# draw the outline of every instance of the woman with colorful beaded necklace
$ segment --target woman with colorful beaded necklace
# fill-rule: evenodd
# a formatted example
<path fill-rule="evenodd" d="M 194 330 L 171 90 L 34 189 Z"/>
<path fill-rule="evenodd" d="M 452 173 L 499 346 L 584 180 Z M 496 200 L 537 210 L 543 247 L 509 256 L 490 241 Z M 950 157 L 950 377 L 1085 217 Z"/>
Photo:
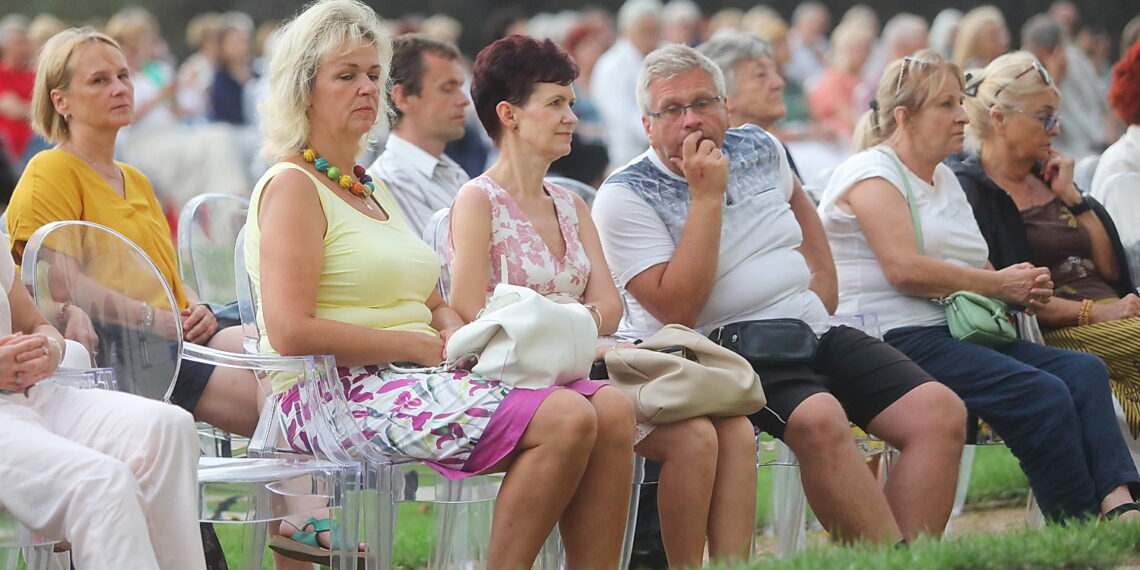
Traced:
<path fill-rule="evenodd" d="M 435 252 L 411 230 L 389 191 L 356 168 L 348 173 L 376 122 L 387 114 L 381 88 L 386 84 L 391 45 L 373 9 L 355 0 L 324 0 L 312 5 L 282 30 L 269 70 L 270 95 L 263 105 L 263 152 L 274 164 L 254 188 L 246 229 L 245 262 L 261 300 L 257 317 L 262 351 L 288 355 L 333 354 L 351 411 L 374 446 L 391 456 L 420 459 L 450 479 L 495 472 L 507 472 L 498 493 L 486 568 L 529 568 L 556 522 L 565 541 L 569 568 L 611 568 L 617 566 L 631 482 L 633 421 L 631 402 L 612 388 L 587 380 L 541 390 L 518 389 L 460 370 L 426 373 L 396 372 L 389 363 L 440 364 L 446 337 L 463 322 L 438 294 L 439 262 Z M 272 378 L 291 446 L 308 452 L 309 442 L 295 378 Z"/>

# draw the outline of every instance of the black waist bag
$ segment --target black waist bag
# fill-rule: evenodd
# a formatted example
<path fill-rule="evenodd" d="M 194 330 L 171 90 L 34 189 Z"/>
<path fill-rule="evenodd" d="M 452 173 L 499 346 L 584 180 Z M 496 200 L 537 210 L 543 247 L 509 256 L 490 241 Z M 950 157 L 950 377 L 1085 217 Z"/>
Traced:
<path fill-rule="evenodd" d="M 808 324 L 798 319 L 783 318 L 775 319 L 742 321 L 723 326 L 713 330 L 709 336 L 714 342 L 737 353 L 746 359 L 754 366 L 766 364 L 805 363 L 813 361 L 818 345 L 818 338 Z"/>

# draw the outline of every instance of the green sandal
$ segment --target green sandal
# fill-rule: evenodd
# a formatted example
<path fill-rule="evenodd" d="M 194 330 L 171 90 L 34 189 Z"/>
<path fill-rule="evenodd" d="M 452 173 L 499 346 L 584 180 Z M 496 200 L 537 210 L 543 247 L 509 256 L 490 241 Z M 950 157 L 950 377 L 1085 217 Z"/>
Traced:
<path fill-rule="evenodd" d="M 338 564 L 340 559 L 335 559 L 329 549 L 321 546 L 318 539 L 318 533 L 330 531 L 330 544 L 338 543 L 340 539 L 340 526 L 338 522 L 326 518 L 318 519 L 311 516 L 302 527 L 296 529 L 291 537 L 276 535 L 270 540 L 269 547 L 275 552 L 292 559 L 327 566 Z M 364 553 L 358 549 L 356 553 L 357 569 L 361 570 L 365 569 L 365 562 Z"/>

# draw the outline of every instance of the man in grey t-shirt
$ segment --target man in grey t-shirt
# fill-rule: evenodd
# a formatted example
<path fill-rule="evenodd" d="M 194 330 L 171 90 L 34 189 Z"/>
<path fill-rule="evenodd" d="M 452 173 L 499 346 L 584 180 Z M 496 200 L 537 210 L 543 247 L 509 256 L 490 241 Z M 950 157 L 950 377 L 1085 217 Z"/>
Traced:
<path fill-rule="evenodd" d="M 642 337 L 665 323 L 678 323 L 710 332 L 715 328 L 742 320 L 792 318 L 807 322 L 820 338 L 815 358 L 801 363 L 756 364 L 769 404 L 751 417 L 753 423 L 789 444 L 799 460 L 805 492 L 813 510 L 832 535 L 842 540 L 896 541 L 942 532 L 950 515 L 965 427 L 965 411 L 960 399 L 892 347 L 855 329 L 828 325 L 828 314 L 837 304 L 836 271 L 822 226 L 813 205 L 791 173 L 781 144 L 757 126 L 728 129 L 723 77 L 715 64 L 691 48 L 672 44 L 648 55 L 638 78 L 638 99 L 651 149 L 606 180 L 592 209 L 606 255 L 629 308 L 622 331 Z M 869 472 L 853 442 L 850 420 L 902 451 L 885 493 Z"/>

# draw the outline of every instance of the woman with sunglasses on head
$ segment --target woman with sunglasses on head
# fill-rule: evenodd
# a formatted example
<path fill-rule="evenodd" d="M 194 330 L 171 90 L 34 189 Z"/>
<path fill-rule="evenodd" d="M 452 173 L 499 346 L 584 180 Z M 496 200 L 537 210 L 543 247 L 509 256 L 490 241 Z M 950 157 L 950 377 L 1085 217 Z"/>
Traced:
<path fill-rule="evenodd" d="M 955 175 L 942 161 L 962 151 L 965 129 L 970 120 L 962 106 L 964 80 L 959 68 L 928 49 L 891 64 L 880 83 L 872 108 L 862 119 L 858 135 L 861 151 L 836 169 L 818 209 L 835 256 L 839 280 L 839 313 L 877 313 L 886 340 L 959 395 L 970 411 L 991 425 L 1019 460 L 1044 515 L 1053 522 L 1099 515 L 1140 517 L 1133 493 L 1140 490 L 1140 479 L 1114 421 L 1107 372 L 1101 360 L 1089 355 L 1016 340 L 995 349 L 953 338 L 944 307 L 931 301 L 965 290 L 1026 307 L 1027 312 L 1046 311 L 1054 289 L 1049 270 L 1023 261 L 995 270 L 988 260 L 989 251 Z M 1053 159 L 1051 180 L 1061 178 L 1059 160 Z M 1014 113 L 1013 119 L 1037 120 Z"/>
<path fill-rule="evenodd" d="M 1025 262 L 1050 269 L 1055 288 L 1055 299 L 1037 313 L 1048 345 L 1096 354 L 1107 363 L 1112 388 L 1121 405 L 1130 440 L 1136 440 L 1140 430 L 1140 372 L 1132 365 L 1140 355 L 1140 304 L 1126 264 L 1126 257 L 1118 232 L 1107 212 L 1097 201 L 1083 193 L 1073 182 L 1074 160 L 1060 155 L 1050 144 L 1061 128 L 1058 114 L 1060 95 L 1046 69 L 1030 53 L 1018 52 L 996 58 L 968 84 L 965 106 L 970 118 L 970 147 L 967 156 L 950 164 L 971 203 L 977 223 L 989 247 L 989 261 L 998 269 Z"/>

